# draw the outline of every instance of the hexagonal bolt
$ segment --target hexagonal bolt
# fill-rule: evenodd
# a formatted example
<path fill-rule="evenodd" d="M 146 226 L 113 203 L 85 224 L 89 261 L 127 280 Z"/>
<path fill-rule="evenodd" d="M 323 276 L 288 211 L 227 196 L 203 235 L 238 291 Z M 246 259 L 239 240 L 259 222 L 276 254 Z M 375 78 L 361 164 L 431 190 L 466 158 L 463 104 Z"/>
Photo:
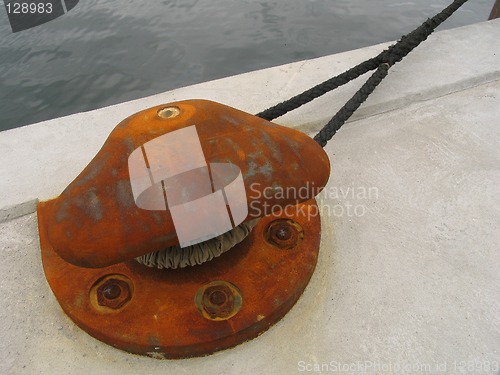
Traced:
<path fill-rule="evenodd" d="M 130 286 L 125 280 L 111 277 L 100 282 L 97 288 L 96 292 L 97 298 L 97 302 L 99 306 L 107 307 L 115 310 L 122 307 L 130 300 L 132 295 Z"/>
<path fill-rule="evenodd" d="M 242 298 L 241 293 L 237 287 L 229 282 L 221 281 L 214 281 L 203 286 L 199 289 L 195 297 L 195 303 L 198 309 L 206 319 L 217 321 L 229 319 L 238 313 L 242 305 Z"/>
<path fill-rule="evenodd" d="M 267 242 L 276 247 L 283 249 L 290 249 L 294 247 L 299 241 L 303 239 L 304 235 L 302 227 L 296 222 L 292 220 L 288 219 L 277 219 L 270 223 L 264 232 L 264 236 Z"/>

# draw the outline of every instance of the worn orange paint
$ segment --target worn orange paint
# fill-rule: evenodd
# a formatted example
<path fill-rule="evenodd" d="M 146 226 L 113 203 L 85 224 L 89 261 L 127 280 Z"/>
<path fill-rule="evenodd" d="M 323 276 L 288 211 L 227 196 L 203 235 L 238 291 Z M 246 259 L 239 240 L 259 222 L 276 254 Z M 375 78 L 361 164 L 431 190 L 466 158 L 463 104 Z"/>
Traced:
<path fill-rule="evenodd" d="M 205 157 L 210 162 L 232 163 L 238 166 L 242 172 L 249 205 L 247 220 L 267 214 L 274 208 L 292 205 L 312 198 L 326 185 L 330 170 L 328 157 L 321 147 L 308 136 L 296 130 L 284 127 L 224 105 L 204 100 L 189 100 L 154 107 L 137 113 L 122 121 L 112 132 L 99 152 L 85 169 L 57 198 L 39 204 L 38 211 L 43 213 L 44 221 L 41 227 L 54 250 L 66 261 L 82 267 L 104 267 L 131 259 L 178 243 L 170 211 L 151 211 L 140 209 L 135 205 L 130 183 L 128 168 L 128 158 L 133 151 L 147 142 L 166 133 L 195 124 Z M 177 107 L 180 111 L 178 116 L 171 118 L 158 117 L 158 111 L 166 107 Z M 270 193 L 272 188 L 298 192 L 294 197 Z"/>

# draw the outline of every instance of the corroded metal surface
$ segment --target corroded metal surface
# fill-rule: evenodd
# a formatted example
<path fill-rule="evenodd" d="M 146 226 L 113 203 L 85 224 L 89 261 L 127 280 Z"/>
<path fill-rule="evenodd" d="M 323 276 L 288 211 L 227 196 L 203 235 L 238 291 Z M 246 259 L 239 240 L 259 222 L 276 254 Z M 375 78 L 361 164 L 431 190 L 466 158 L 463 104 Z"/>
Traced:
<path fill-rule="evenodd" d="M 320 220 L 315 200 L 310 200 L 290 210 L 283 211 L 281 215 L 270 215 L 262 218 L 248 237 L 241 243 L 220 257 L 198 266 L 168 271 L 148 268 L 133 261 L 117 264 L 99 269 L 77 267 L 63 260 L 54 250 L 46 234 L 49 211 L 39 210 L 40 237 L 44 270 L 48 281 L 63 310 L 84 330 L 99 340 L 126 351 L 158 358 L 180 358 L 204 355 L 233 346 L 255 337 L 281 318 L 295 303 L 308 283 L 316 265 L 320 239 Z M 285 241 L 286 247 L 281 247 L 279 241 Z M 269 241 L 269 231 L 273 240 Z M 289 238 L 295 238 L 292 244 Z"/>
<path fill-rule="evenodd" d="M 203 355 L 238 344 L 256 336 L 282 317 L 298 299 L 308 282 L 316 265 L 320 234 L 318 208 L 313 198 L 325 185 L 329 176 L 328 157 L 317 143 L 302 133 L 213 102 L 196 100 L 166 104 L 137 113 L 118 125 L 93 160 L 58 198 L 39 204 L 38 213 L 42 259 L 47 280 L 64 311 L 83 329 L 98 339 L 125 351 L 161 358 L 179 358 Z M 161 200 L 173 189 L 165 188 L 164 180 L 156 181 L 151 176 L 159 159 L 166 159 L 166 169 L 177 169 L 184 146 L 177 141 L 169 144 L 175 151 L 164 157 L 167 147 L 157 148 L 156 159 L 146 157 L 145 144 L 177 130 L 194 131 L 202 151 L 197 155 L 213 169 L 224 163 L 239 167 L 244 211 L 240 219 L 246 221 L 263 217 L 245 240 L 218 258 L 197 266 L 173 270 L 151 269 L 136 262 L 133 258 L 179 243 L 170 209 L 158 207 L 152 197 L 159 193 Z M 132 180 L 130 170 L 131 160 L 145 162 L 143 171 L 150 176 L 144 180 Z M 198 187 L 196 183 L 183 184 L 181 179 L 179 195 Z M 140 195 L 134 194 L 134 183 L 141 183 Z M 190 212 L 188 229 L 195 230 Z M 207 210 L 211 222 L 214 212 Z M 188 159 L 193 159 L 192 153 L 186 153 Z M 212 189 L 218 184 L 212 180 Z M 225 195 L 225 203 L 231 205 Z"/>
<path fill-rule="evenodd" d="M 127 162 L 132 152 L 146 143 L 164 134 L 190 126 L 195 125 L 206 160 L 215 163 L 230 163 L 239 167 L 245 184 L 248 204 L 248 214 L 245 221 L 268 214 L 277 207 L 284 207 L 313 198 L 326 185 L 330 170 L 328 158 L 322 148 L 308 136 L 298 131 L 275 124 L 227 106 L 203 100 L 192 100 L 162 105 L 139 112 L 121 122 L 112 132 L 102 148 L 80 175 L 55 199 L 40 204 L 38 211 L 43 213 L 41 230 L 56 252 L 67 261 L 82 267 L 103 267 L 129 260 L 146 253 L 158 251 L 178 243 L 170 211 L 146 210 L 139 208 L 134 201 Z"/>

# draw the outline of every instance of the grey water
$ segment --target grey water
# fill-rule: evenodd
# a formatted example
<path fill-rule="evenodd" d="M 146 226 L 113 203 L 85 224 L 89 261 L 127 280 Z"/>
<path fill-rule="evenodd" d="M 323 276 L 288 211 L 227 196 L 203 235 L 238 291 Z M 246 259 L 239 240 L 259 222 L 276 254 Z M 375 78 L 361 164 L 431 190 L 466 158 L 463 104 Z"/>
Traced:
<path fill-rule="evenodd" d="M 0 131 L 70 114 L 93 109 L 170 90 L 179 87 L 277 65 L 331 54 L 397 39 L 410 31 L 449 4 L 452 0 L 259 0 L 157 0 L 141 1 L 109 0 L 81 0 L 73 10 L 51 22 L 17 33 L 11 33 L 6 11 L 0 7 Z M 470 0 L 438 29 L 452 28 L 486 20 L 495 0 Z"/>

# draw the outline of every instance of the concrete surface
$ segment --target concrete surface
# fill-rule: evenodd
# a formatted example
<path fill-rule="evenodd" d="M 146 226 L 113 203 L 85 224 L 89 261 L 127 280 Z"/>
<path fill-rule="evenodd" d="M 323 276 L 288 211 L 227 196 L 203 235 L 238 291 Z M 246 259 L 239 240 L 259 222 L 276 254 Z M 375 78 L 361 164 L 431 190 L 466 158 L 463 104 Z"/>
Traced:
<path fill-rule="evenodd" d="M 500 20 L 437 33 L 393 70 L 351 123 L 346 124 L 326 147 L 332 163 L 330 183 L 318 198 L 323 214 L 320 258 L 313 278 L 297 305 L 277 324 L 257 339 L 207 357 L 172 361 L 160 361 L 128 354 L 101 343 L 80 330 L 64 315 L 49 288 L 42 272 L 35 213 L 15 218 L 30 211 L 31 200 L 57 195 L 91 159 L 115 124 L 133 112 L 155 104 L 192 97 L 216 100 L 254 113 L 379 52 L 383 45 L 252 73 L 182 89 L 157 96 L 1 133 L 0 175 L 4 221 L 0 225 L 1 278 L 0 287 L 0 374 L 233 374 L 358 373 L 381 374 L 421 373 L 442 374 L 498 374 L 500 362 L 500 230 L 500 188 L 500 93 L 499 50 Z M 361 85 L 359 80 L 276 121 L 310 131 L 316 128 Z"/>

